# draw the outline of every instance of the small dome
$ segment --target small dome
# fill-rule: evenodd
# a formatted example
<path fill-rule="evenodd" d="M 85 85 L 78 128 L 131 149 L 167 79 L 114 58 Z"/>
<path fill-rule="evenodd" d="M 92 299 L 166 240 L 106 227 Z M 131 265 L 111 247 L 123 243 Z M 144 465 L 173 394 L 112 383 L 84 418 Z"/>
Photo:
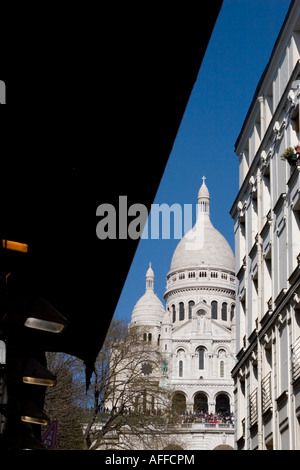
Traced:
<path fill-rule="evenodd" d="M 203 183 L 199 191 L 198 196 L 198 201 L 203 198 L 208 199 L 210 199 L 210 197 L 208 189 L 205 183 L 206 178 L 204 176 L 203 179 Z"/>
<path fill-rule="evenodd" d="M 154 278 L 154 273 L 151 266 L 151 261 L 149 264 L 149 267 L 146 274 L 146 279 L 149 278 L 155 279 Z"/>
<path fill-rule="evenodd" d="M 157 323 L 161 323 L 165 314 L 165 309 L 162 303 L 158 297 L 154 292 L 154 275 L 150 262 L 149 268 L 146 274 L 146 290 L 144 295 L 139 299 L 134 308 L 132 313 L 131 320 L 131 324 L 135 323 L 141 325 L 152 325 Z"/>
<path fill-rule="evenodd" d="M 234 448 L 232 446 L 224 444 L 220 444 L 222 445 L 219 445 L 212 450 L 234 450 Z"/>

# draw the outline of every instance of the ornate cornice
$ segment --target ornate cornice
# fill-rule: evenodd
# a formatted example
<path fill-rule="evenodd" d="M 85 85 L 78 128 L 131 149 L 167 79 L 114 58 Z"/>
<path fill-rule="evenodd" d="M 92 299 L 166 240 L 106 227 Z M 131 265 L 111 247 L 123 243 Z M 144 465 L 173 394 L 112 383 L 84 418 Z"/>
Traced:
<path fill-rule="evenodd" d="M 172 342 L 185 343 L 190 343 L 191 341 L 191 339 L 172 339 Z"/>
<path fill-rule="evenodd" d="M 231 297 L 235 298 L 235 291 L 233 290 L 220 287 L 219 287 L 197 286 L 199 287 L 192 287 L 177 289 L 179 288 L 171 289 L 169 291 L 165 293 L 165 300 L 170 297 L 180 294 L 193 291 L 197 292 L 201 291 L 208 292 L 216 292 L 218 293 L 227 295 Z"/>
<path fill-rule="evenodd" d="M 228 340 L 222 339 L 213 339 L 212 342 L 215 343 L 230 343 L 234 340 L 230 339 Z"/>
<path fill-rule="evenodd" d="M 211 382 L 210 383 L 206 383 L 203 381 L 199 381 L 196 383 L 188 383 L 176 382 L 172 381 L 170 384 L 171 387 L 176 387 L 176 391 L 185 387 L 190 387 L 188 388 L 195 387 L 199 388 L 208 387 L 220 387 L 218 388 L 230 387 L 230 389 L 233 385 L 233 379 L 232 382 L 215 383 Z"/>

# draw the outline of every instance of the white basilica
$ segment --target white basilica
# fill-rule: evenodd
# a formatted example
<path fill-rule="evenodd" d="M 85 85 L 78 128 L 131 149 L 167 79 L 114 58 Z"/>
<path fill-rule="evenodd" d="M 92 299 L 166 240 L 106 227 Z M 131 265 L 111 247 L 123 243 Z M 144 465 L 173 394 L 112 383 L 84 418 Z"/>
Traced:
<path fill-rule="evenodd" d="M 172 393 L 172 403 L 174 411 L 186 417 L 180 432 L 185 433 L 184 440 L 187 449 L 212 449 L 222 444 L 234 446 L 233 423 L 217 420 L 219 413 L 229 414 L 233 412 L 234 401 L 231 371 L 235 364 L 235 264 L 233 252 L 225 238 L 213 226 L 210 219 L 210 196 L 204 179 L 198 195 L 198 212 L 196 224 L 180 241 L 173 255 L 170 269 L 167 275 L 167 284 L 164 296 L 166 309 L 154 292 L 154 275 L 151 264 L 146 274 L 146 290 L 133 309 L 130 326 L 143 326 L 143 340 L 155 342 L 159 347 L 164 359 L 164 364 L 162 380 L 164 386 L 168 386 Z M 213 422 L 204 419 L 205 413 L 217 417 Z M 187 418 L 201 415 L 203 419 L 189 419 Z"/>

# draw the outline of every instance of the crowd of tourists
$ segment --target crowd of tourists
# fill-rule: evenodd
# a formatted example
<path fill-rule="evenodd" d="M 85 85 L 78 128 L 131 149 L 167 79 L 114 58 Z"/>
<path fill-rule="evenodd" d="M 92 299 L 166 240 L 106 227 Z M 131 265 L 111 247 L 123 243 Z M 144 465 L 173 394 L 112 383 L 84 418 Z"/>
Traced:
<path fill-rule="evenodd" d="M 186 412 L 181 414 L 174 412 L 169 418 L 170 422 L 174 424 L 185 424 L 202 423 L 211 425 L 215 424 L 234 425 L 234 414 L 227 411 L 220 411 L 216 413 L 209 413 L 205 410 L 200 411 Z M 99 411 L 100 413 L 109 414 L 113 414 L 120 411 L 119 409 L 114 407 L 111 411 L 109 408 L 102 407 Z M 160 410 L 156 411 L 157 410 L 148 411 L 150 410 L 145 410 L 144 414 L 153 415 L 159 415 L 161 414 Z M 122 410 L 122 414 L 127 414 L 132 415 L 133 410 L 125 408 Z M 86 411 L 93 412 L 93 407 L 86 406 Z M 138 410 L 141 412 L 143 410 Z"/>
<path fill-rule="evenodd" d="M 191 413 L 185 412 L 181 417 L 183 423 L 198 423 L 221 424 L 234 424 L 234 414 L 227 412 L 209 413 L 204 410 L 203 411 L 193 412 L 189 412 Z"/>

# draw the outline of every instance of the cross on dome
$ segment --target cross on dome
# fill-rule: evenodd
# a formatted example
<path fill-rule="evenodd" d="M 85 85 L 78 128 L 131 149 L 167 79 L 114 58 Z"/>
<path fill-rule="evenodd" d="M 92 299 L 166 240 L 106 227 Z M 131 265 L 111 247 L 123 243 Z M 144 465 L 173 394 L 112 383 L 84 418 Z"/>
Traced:
<path fill-rule="evenodd" d="M 203 182 L 198 193 L 197 218 L 194 226 L 182 239 L 178 244 L 172 258 L 170 273 L 177 272 L 184 269 L 193 270 L 196 266 L 202 268 L 204 264 L 208 266 L 225 269 L 227 271 L 234 272 L 234 256 L 231 247 L 221 233 L 216 230 L 210 220 L 210 196 L 208 188 L 205 183 L 205 177 L 202 177 Z"/>

